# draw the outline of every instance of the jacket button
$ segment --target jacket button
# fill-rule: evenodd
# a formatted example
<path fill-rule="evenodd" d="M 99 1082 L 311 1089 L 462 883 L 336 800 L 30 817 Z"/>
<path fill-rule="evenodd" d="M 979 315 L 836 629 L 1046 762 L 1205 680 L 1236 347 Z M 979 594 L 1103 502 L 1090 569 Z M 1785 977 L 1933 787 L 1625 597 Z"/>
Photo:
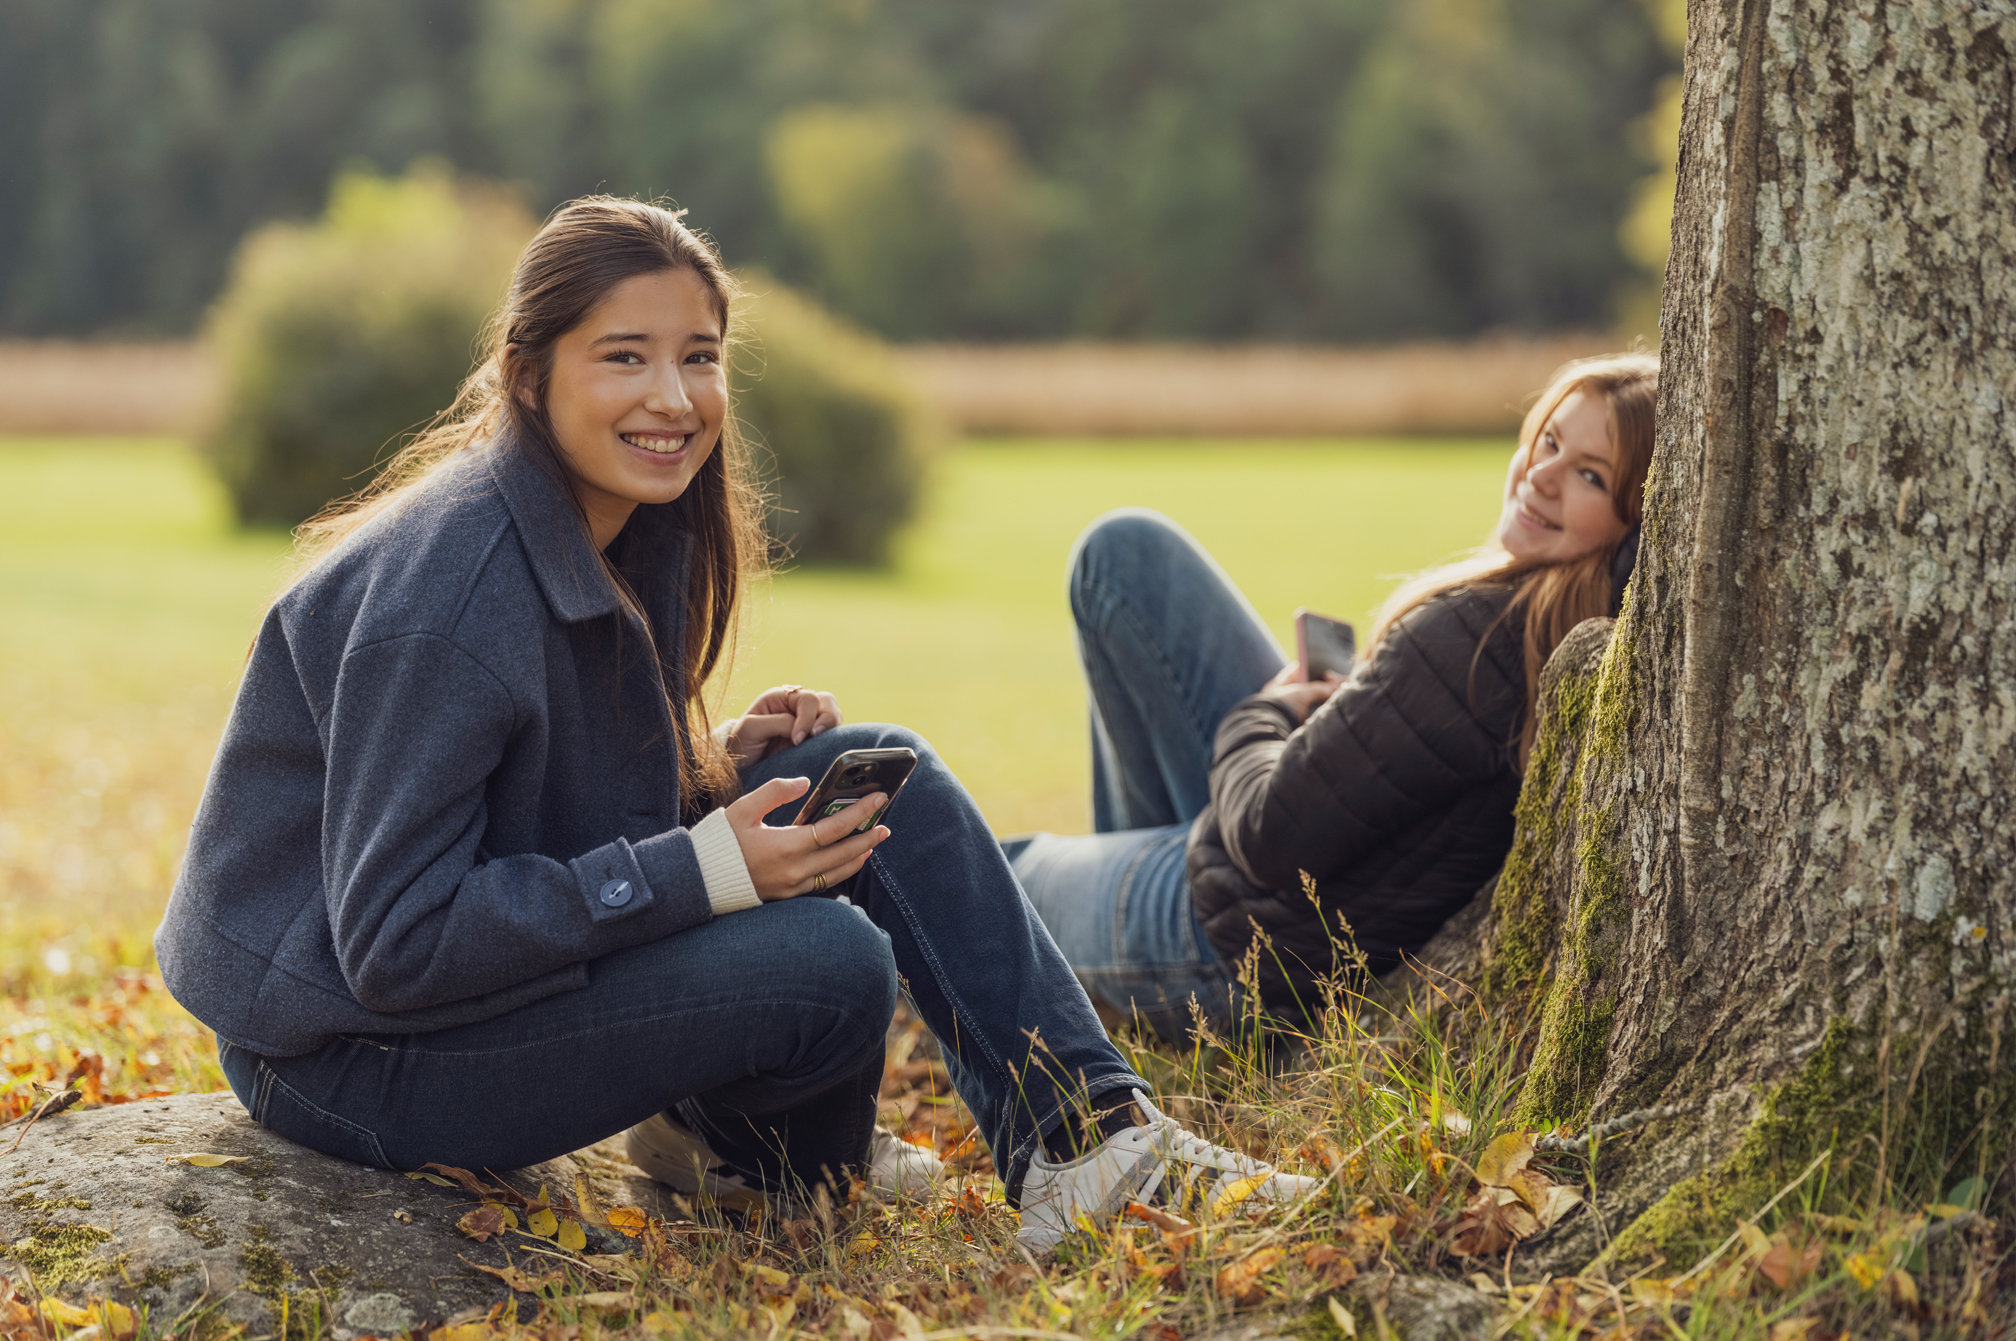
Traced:
<path fill-rule="evenodd" d="M 599 892 L 600 901 L 607 907 L 618 908 L 627 904 L 632 898 L 632 885 L 626 880 L 614 879 L 604 883 Z"/>

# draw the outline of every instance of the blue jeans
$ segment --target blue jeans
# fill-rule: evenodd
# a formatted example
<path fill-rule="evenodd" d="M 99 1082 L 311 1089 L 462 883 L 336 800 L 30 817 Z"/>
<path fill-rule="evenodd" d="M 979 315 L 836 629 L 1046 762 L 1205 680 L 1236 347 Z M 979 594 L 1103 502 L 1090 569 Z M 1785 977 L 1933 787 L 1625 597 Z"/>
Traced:
<path fill-rule="evenodd" d="M 1166 1038 L 1181 1038 L 1190 1025 L 1193 1000 L 1212 1023 L 1223 1026 L 1237 1006 L 1235 977 L 1207 940 L 1194 912 L 1184 865 L 1189 826 L 1209 801 L 1209 771 L 1217 727 L 1233 706 L 1257 690 L 1287 663 L 1279 645 L 1222 569 L 1181 527 L 1157 513 L 1132 509 L 1108 513 L 1081 535 L 1071 557 L 1067 587 L 1090 699 L 1095 833 L 1081 836 L 1035 835 L 1003 844 L 1029 898 L 1092 999 L 1116 1013 L 1138 1016 Z"/>
<path fill-rule="evenodd" d="M 969 796 L 922 739 L 898 727 L 848 724 L 776 754 L 743 774 L 748 790 L 774 777 L 819 776 L 843 749 L 909 746 L 920 760 L 887 822 L 893 832 L 846 889 L 853 906 L 812 896 L 765 904 L 588 964 L 588 985 L 477 1023 L 426 1034 L 347 1036 L 301 1057 L 267 1057 L 227 1044 L 220 1049 L 225 1075 L 256 1121 L 286 1138 L 358 1163 L 409 1170 L 431 1160 L 471 1169 L 523 1167 L 591 1144 L 671 1107 L 731 1166 L 782 1190 L 858 1168 L 866 1158 L 881 1078 L 884 1040 L 900 987 L 940 1042 L 956 1089 L 974 1114 L 1012 1191 L 1044 1132 L 1086 1098 L 1146 1083 L 1123 1062 Z M 771 824 L 790 823 L 796 802 L 770 814 Z"/>

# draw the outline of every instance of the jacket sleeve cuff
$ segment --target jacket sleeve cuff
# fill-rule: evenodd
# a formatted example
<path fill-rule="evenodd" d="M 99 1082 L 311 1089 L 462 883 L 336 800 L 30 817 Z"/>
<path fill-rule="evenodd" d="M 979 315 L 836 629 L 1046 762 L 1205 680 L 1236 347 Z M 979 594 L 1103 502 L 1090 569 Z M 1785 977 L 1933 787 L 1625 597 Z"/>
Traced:
<path fill-rule="evenodd" d="M 695 857 L 699 864 L 711 910 L 716 916 L 756 907 L 760 902 L 737 839 L 728 820 L 725 809 L 716 809 L 690 830 Z"/>

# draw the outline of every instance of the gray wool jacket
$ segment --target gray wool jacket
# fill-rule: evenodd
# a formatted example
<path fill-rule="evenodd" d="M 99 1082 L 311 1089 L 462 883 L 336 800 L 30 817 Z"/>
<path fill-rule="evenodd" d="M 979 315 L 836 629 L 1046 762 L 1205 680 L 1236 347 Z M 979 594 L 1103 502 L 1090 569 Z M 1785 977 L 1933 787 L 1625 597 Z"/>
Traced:
<path fill-rule="evenodd" d="M 365 526 L 272 605 L 255 643 L 192 829 L 187 856 L 154 944 L 171 993 L 224 1039 L 270 1056 L 310 1052 L 341 1033 L 417 1033 L 473 1022 L 585 984 L 585 961 L 694 927 L 713 915 L 691 832 L 681 826 L 674 697 L 691 545 L 672 505 L 639 507 L 610 551 L 659 637 L 626 612 L 561 481 L 505 436 L 441 472 L 405 504 Z"/>

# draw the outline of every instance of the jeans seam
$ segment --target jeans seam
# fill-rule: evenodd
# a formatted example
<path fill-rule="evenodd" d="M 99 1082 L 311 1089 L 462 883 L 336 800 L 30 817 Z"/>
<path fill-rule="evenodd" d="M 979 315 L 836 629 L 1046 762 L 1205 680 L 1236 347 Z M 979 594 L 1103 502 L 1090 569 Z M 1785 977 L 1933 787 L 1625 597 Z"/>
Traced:
<path fill-rule="evenodd" d="M 391 1168 L 376 1132 L 331 1112 L 316 1104 L 283 1080 L 269 1067 L 265 1067 L 265 1076 L 271 1081 L 262 1102 L 262 1115 L 270 1109 L 274 1088 L 281 1090 L 312 1120 L 323 1122 L 333 1129 L 363 1139 L 378 1168 Z"/>
<path fill-rule="evenodd" d="M 1215 735 L 1215 725 L 1208 730 L 1198 716 L 1188 694 L 1184 693 L 1180 679 L 1159 641 L 1152 636 L 1146 622 L 1136 614 L 1121 592 L 1105 587 L 1097 578 L 1087 576 L 1082 584 L 1088 595 L 1096 596 L 1103 609 L 1104 620 L 1110 622 L 1124 620 L 1162 673 L 1171 691 L 1170 700 L 1178 704 L 1199 739 L 1209 739 Z M 1091 660 L 1087 658 L 1085 662 L 1089 680 L 1092 674 Z M 1208 746 L 1204 763 L 1207 773 L 1210 763 Z"/>

